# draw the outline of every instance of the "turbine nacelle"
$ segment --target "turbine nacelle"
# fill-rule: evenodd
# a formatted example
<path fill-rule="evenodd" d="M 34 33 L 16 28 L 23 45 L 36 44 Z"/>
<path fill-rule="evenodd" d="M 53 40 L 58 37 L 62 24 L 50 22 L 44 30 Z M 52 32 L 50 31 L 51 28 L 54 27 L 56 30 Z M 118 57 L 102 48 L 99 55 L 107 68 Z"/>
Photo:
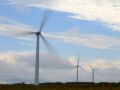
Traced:
<path fill-rule="evenodd" d="M 77 65 L 73 68 L 81 68 L 79 67 L 81 66 Z"/>
<path fill-rule="evenodd" d="M 35 35 L 38 36 L 36 35 L 41 35 L 41 32 L 36 32 Z"/>

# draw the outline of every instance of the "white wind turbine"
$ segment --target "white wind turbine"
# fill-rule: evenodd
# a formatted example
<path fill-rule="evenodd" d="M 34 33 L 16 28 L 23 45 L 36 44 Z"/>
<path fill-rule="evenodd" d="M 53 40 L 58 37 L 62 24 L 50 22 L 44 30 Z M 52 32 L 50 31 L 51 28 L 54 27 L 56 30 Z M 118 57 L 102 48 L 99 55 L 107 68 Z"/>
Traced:
<path fill-rule="evenodd" d="M 78 57 L 77 61 L 77 65 L 73 68 L 76 68 L 76 81 L 78 84 L 79 80 L 79 68 L 84 71 L 85 71 L 79 64 L 80 57 Z"/>
<path fill-rule="evenodd" d="M 42 34 L 42 31 L 47 21 L 49 16 L 48 12 L 45 12 L 44 16 L 41 23 L 40 28 L 37 32 L 30 32 L 22 33 L 22 35 L 35 35 L 36 37 L 36 55 L 35 68 L 35 79 L 34 84 L 37 85 L 39 84 L 39 43 L 40 37 L 41 39 L 45 44 L 46 45 L 48 50 L 51 51 L 49 50 L 54 50 L 54 49 L 46 39 Z"/>
<path fill-rule="evenodd" d="M 94 84 L 95 80 L 95 70 L 98 70 L 93 67 L 95 66 L 89 65 L 92 70 L 92 81 Z"/>

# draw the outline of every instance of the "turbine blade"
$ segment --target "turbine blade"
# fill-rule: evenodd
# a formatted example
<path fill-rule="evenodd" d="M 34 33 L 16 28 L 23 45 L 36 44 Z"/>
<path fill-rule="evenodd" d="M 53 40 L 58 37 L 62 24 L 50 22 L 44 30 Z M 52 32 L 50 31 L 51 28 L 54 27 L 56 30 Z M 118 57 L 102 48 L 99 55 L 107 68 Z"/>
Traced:
<path fill-rule="evenodd" d="M 74 69 L 78 67 L 76 66 L 75 66 L 70 69 Z"/>
<path fill-rule="evenodd" d="M 45 37 L 43 35 L 41 35 L 40 34 L 41 38 L 46 46 L 46 47 L 49 52 L 53 52 L 53 53 L 57 54 L 56 50 L 55 50 Z"/>
<path fill-rule="evenodd" d="M 21 36 L 23 36 L 32 35 L 36 33 L 37 32 L 22 32 L 24 33 L 19 33 L 15 35 Z"/>
<path fill-rule="evenodd" d="M 43 32 L 42 31 L 46 23 L 50 16 L 50 11 L 46 10 L 45 12 L 41 23 L 39 32 Z"/>
<path fill-rule="evenodd" d="M 83 67 L 79 66 L 79 67 L 82 71 L 86 71 Z"/>

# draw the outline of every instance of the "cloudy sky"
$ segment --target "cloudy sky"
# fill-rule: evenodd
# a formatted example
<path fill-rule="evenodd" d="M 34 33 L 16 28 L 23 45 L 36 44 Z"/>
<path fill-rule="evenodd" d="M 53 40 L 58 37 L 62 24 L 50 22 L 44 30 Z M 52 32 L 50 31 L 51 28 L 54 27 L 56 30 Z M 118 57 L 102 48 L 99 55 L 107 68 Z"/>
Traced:
<path fill-rule="evenodd" d="M 46 10 L 50 10 L 49 11 L 50 16 L 44 28 L 43 29 L 42 33 L 55 49 L 57 52 L 57 54 L 53 53 L 49 53 L 42 41 L 40 41 L 40 82 L 67 82 L 67 81 L 71 82 L 76 80 L 76 70 L 72 68 L 76 65 L 77 58 L 80 56 L 80 64 L 86 71 L 79 70 L 79 81 L 91 81 L 91 71 L 90 64 L 96 69 L 95 74 L 95 82 L 102 82 L 104 81 L 109 82 L 116 82 L 120 81 L 120 22 L 120 1 L 118 0 L 75 0 L 17 0 L 1 0 L 0 3 L 0 83 L 7 83 L 22 82 L 33 83 L 34 81 L 35 52 L 36 42 L 36 38 L 34 35 L 26 36 L 21 34 L 31 31 L 38 31 L 43 17 Z"/>

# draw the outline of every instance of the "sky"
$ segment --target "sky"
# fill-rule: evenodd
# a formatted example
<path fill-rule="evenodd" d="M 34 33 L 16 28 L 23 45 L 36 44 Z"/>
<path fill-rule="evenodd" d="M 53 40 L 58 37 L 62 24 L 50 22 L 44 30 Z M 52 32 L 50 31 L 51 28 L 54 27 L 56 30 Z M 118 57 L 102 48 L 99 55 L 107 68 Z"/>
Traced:
<path fill-rule="evenodd" d="M 36 43 L 36 39 L 35 35 L 21 35 L 26 32 L 35 31 L 33 32 L 39 31 L 42 20 L 46 11 L 47 11 L 50 16 L 43 29 L 42 33 L 47 40 L 51 43 L 52 47 L 54 47 L 58 54 L 53 53 L 49 53 L 45 45 L 40 39 L 40 82 L 69 82 L 77 80 L 76 79 L 75 75 L 77 70 L 72 69 L 76 64 L 78 57 L 80 57 L 80 64 L 86 71 L 79 70 L 79 81 L 83 82 L 84 81 L 91 81 L 91 69 L 90 64 L 96 69 L 95 76 L 95 82 L 119 82 L 120 80 L 119 75 L 120 77 L 120 18 L 120 1 L 118 0 L 76 0 L 76 2 L 73 0 L 14 0 L 0 0 L 0 83 L 15 83 L 19 82 L 34 83 L 34 71 Z"/>

